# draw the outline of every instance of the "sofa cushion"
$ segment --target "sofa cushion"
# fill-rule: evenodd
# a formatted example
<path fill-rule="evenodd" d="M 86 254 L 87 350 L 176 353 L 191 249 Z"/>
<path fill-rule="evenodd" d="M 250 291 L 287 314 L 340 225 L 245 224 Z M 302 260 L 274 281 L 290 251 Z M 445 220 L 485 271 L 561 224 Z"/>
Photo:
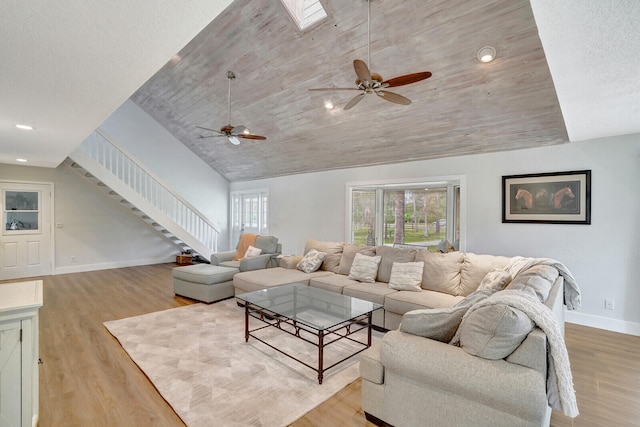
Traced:
<path fill-rule="evenodd" d="M 394 262 L 414 262 L 416 251 L 412 249 L 398 248 L 386 246 L 378 246 L 375 248 L 377 256 L 381 256 L 381 260 L 376 281 L 389 283 L 392 267 Z"/>
<path fill-rule="evenodd" d="M 223 261 L 218 264 L 220 266 L 232 268 L 235 268 L 239 270 L 240 266 L 240 260 L 233 260 L 231 261 Z"/>
<path fill-rule="evenodd" d="M 327 254 L 324 259 L 320 269 L 337 273 L 345 244 L 344 242 L 330 242 L 317 240 L 309 238 L 306 242 L 304 253 L 306 254 L 309 250 L 314 249 L 320 252 L 324 252 Z"/>
<path fill-rule="evenodd" d="M 534 327 L 533 321 L 522 311 L 504 304 L 494 304 L 480 307 L 470 312 L 463 320 L 459 328 L 460 346 L 468 353 L 482 358 L 494 360 L 506 358 L 520 345 Z"/>
<path fill-rule="evenodd" d="M 178 279 L 188 282 L 207 285 L 231 281 L 238 270 L 237 268 L 231 268 L 220 266 L 216 266 L 204 263 L 172 268 L 172 277 Z"/>
<path fill-rule="evenodd" d="M 505 268 L 511 260 L 509 257 L 470 253 L 469 252 L 464 254 L 463 262 L 460 273 L 461 273 L 460 294 L 467 295 L 476 290 L 484 277 L 491 270 L 496 267 Z"/>
<path fill-rule="evenodd" d="M 387 296 L 400 292 L 395 290 L 389 289 L 387 283 L 380 282 L 368 283 L 356 282 L 343 287 L 343 295 L 349 296 L 384 305 Z"/>
<path fill-rule="evenodd" d="M 404 291 L 395 291 L 395 293 L 389 294 L 384 301 L 385 311 L 396 313 L 402 315 L 409 311 L 427 308 L 445 308 L 453 306 L 465 298 L 461 296 L 456 296 L 436 291 L 424 290 L 420 292 Z"/>
<path fill-rule="evenodd" d="M 359 253 L 370 256 L 375 256 L 375 247 L 371 246 L 365 246 L 346 243 L 344 247 L 342 255 L 339 266 L 338 273 L 348 276 L 356 253 Z"/>
<path fill-rule="evenodd" d="M 368 256 L 360 253 L 356 253 L 349 273 L 349 278 L 363 282 L 371 283 L 375 282 L 381 258 L 380 256 Z"/>
<path fill-rule="evenodd" d="M 346 276 L 338 274 L 334 274 L 330 275 L 324 276 L 314 278 L 309 281 L 309 286 L 341 294 L 343 293 L 343 288 L 347 286 L 360 283 L 358 281 L 350 279 Z"/>
<path fill-rule="evenodd" d="M 509 284 L 512 279 L 511 274 L 502 268 L 499 267 L 495 267 L 487 273 L 478 286 L 478 290 L 490 289 L 494 291 L 498 291 L 504 289 L 508 283 Z"/>
<path fill-rule="evenodd" d="M 277 253 L 278 242 L 278 238 L 274 236 L 268 236 L 256 235 L 254 247 L 261 249 L 263 254 L 272 254 Z"/>
<path fill-rule="evenodd" d="M 473 304 L 486 298 L 494 292 L 490 290 L 483 290 L 474 292 L 452 307 L 443 308 L 415 310 L 405 313 L 401 321 L 400 330 L 404 332 L 436 340 L 447 343 L 452 339 L 458 328 L 464 315 Z"/>
<path fill-rule="evenodd" d="M 518 274 L 511 282 L 508 286 L 508 289 L 513 290 L 522 290 L 534 294 L 543 303 L 545 303 L 549 296 L 552 287 L 559 275 L 558 270 L 554 267 L 547 265 L 535 265 Z"/>
<path fill-rule="evenodd" d="M 236 294 L 255 291 L 282 285 L 296 283 L 308 284 L 311 278 L 322 276 L 335 274 L 327 271 L 316 271 L 312 273 L 305 273 L 296 269 L 288 269 L 279 267 L 248 271 L 239 273 L 233 276 L 233 283 L 236 290 Z"/>
<path fill-rule="evenodd" d="M 327 254 L 324 252 L 320 252 L 312 248 L 310 251 L 306 253 L 296 266 L 297 269 L 306 273 L 311 273 L 318 270 L 324 259 Z"/>
<path fill-rule="evenodd" d="M 461 288 L 461 279 L 460 274 L 464 256 L 462 252 L 438 253 L 433 253 L 425 249 L 417 251 L 415 261 L 424 261 L 424 267 L 422 283 L 422 288 L 445 293 L 456 296 L 466 296 L 469 292 L 465 294 Z"/>
<path fill-rule="evenodd" d="M 390 279 L 389 282 L 389 288 L 398 290 L 417 291 L 422 291 L 421 287 L 422 275 L 424 267 L 424 262 L 394 262 L 392 266 Z M 380 273 L 378 271 L 378 277 L 380 277 Z"/>

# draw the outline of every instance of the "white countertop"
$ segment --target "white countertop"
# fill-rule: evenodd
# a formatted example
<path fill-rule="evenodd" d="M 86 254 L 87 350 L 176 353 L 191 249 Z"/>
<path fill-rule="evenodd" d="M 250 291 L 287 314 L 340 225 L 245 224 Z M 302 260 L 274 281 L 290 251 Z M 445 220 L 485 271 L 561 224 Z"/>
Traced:
<path fill-rule="evenodd" d="M 43 299 L 42 280 L 36 280 L 34 281 L 16 282 L 0 284 L 0 313 L 18 309 L 41 307 L 43 304 Z"/>

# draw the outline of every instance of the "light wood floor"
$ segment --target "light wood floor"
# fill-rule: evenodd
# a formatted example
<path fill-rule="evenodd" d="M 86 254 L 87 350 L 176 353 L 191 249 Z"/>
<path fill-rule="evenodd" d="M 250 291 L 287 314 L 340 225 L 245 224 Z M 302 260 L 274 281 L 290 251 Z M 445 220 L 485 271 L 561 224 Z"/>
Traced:
<path fill-rule="evenodd" d="M 40 426 L 184 426 L 171 408 L 103 326 L 103 322 L 190 304 L 191 300 L 174 296 L 172 290 L 171 271 L 175 264 L 155 265 L 44 277 L 44 305 L 40 312 L 40 355 L 43 362 L 40 368 Z M 581 416 L 572 420 L 554 410 L 551 426 L 640 426 L 640 338 L 571 324 L 566 324 L 566 337 Z M 326 426 L 372 427 L 366 421 L 360 407 L 361 384 L 359 379 L 293 424 L 294 427 Z"/>

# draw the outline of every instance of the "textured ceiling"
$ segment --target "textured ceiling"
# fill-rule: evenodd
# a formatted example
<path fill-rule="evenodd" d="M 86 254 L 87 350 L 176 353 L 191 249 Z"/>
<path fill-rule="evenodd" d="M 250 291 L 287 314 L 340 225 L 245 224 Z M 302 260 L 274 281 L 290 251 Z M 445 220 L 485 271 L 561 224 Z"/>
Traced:
<path fill-rule="evenodd" d="M 425 70 L 434 74 L 427 80 L 392 90 L 414 101 L 408 106 L 394 104 L 370 95 L 349 112 L 341 109 L 355 92 L 308 92 L 309 88 L 354 86 L 353 59 L 367 59 L 367 5 L 365 1 L 329 0 L 323 2 L 330 18 L 305 33 L 298 32 L 280 2 L 269 0 L 237 0 L 180 52 L 181 62 L 165 66 L 131 97 L 134 101 L 213 168 L 231 181 L 253 179 L 314 171 L 557 144 L 568 140 L 561 112 L 528 0 L 439 1 L 409 0 L 401 2 L 381 0 L 371 3 L 371 69 L 387 78 Z M 245 126 L 269 139 L 264 142 L 243 140 L 240 146 L 231 145 L 225 138 L 199 139 L 203 132 L 195 126 L 219 128 L 227 123 L 227 69 L 238 75 L 232 83 L 231 124 Z M 498 58 L 490 64 L 481 64 L 475 57 L 477 50 L 488 43 L 498 50 Z M 326 96 L 340 107 L 328 112 L 321 105 Z"/>
<path fill-rule="evenodd" d="M 132 99 L 230 181 L 317 170 L 519 148 L 640 132 L 640 3 L 636 0 L 493 1 L 431 0 L 374 0 L 372 6 L 371 68 L 386 78 L 424 70 L 434 72 L 430 79 L 394 90 L 414 101 L 411 106 L 400 106 L 369 96 L 347 113 L 339 108 L 349 100 L 350 92 L 307 92 L 310 87 L 353 85 L 352 59 L 366 59 L 366 3 L 362 0 L 322 0 L 330 18 L 303 34 L 298 31 L 279 0 L 237 0 L 213 20 L 232 0 L 142 0 L 131 3 L 32 0 L 28 2 L 3 2 L 0 8 L 0 52 L 4 58 L 0 72 L 0 163 L 14 163 L 17 157 L 29 158 L 29 165 L 54 167 L 135 91 Z M 199 141 L 195 125 L 218 128 L 227 123 L 227 69 L 239 76 L 233 83 L 231 120 L 269 138 L 265 143 L 247 142 L 235 148 L 220 138 Z M 496 46 L 499 59 L 484 66 L 475 60 L 475 51 L 485 43 Z M 12 125 L 22 122 L 34 124 L 36 132 L 18 132 Z M 339 107 L 331 111 L 322 110 L 322 99 L 329 95 Z M 181 49 L 182 61 L 166 62 Z M 204 28 L 191 44 L 186 44 Z"/>
<path fill-rule="evenodd" d="M 640 0 L 532 0 L 532 6 L 564 116 L 570 141 L 577 141 L 609 136 L 636 133 L 640 132 Z"/>

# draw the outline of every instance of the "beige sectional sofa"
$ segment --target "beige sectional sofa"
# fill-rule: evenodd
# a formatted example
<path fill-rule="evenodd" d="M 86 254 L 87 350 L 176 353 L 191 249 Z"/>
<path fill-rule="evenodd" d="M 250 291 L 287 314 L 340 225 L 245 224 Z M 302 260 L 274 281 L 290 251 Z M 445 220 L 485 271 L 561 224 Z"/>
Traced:
<path fill-rule="evenodd" d="M 314 249 L 327 254 L 317 272 L 305 273 L 295 268 L 302 257 L 284 257 L 281 267 L 235 274 L 233 281 L 236 294 L 292 283 L 301 283 L 382 304 L 385 309 L 374 312 L 373 325 L 390 331 L 361 355 L 362 403 L 367 419 L 379 425 L 410 426 L 423 425 L 490 426 L 549 426 L 551 407 L 560 408 L 570 417 L 578 414 L 564 342 L 564 299 L 571 310 L 580 307 L 580 295 L 575 280 L 562 264 L 552 260 L 497 256 L 458 252 L 438 253 L 381 246 L 373 247 L 359 246 L 341 242 L 325 242 L 308 239 L 304 253 Z M 532 320 L 527 313 L 509 308 L 475 323 L 466 315 L 491 300 L 514 296 L 532 303 L 532 312 L 542 311 L 548 318 Z M 388 285 L 394 263 L 409 263 L 423 261 L 422 279 L 417 290 L 397 290 Z M 381 257 L 375 282 L 365 283 L 349 278 L 356 253 Z M 507 289 L 486 287 L 495 275 L 506 274 Z M 523 326 L 519 336 L 510 330 L 502 337 L 493 322 L 502 322 L 500 327 Z M 558 351 L 563 350 L 556 366 L 563 366 L 565 371 L 559 376 L 548 357 Z M 504 354 L 505 339 L 512 347 Z M 484 310 L 477 309 L 475 314 L 487 315 Z M 563 378 L 564 386 L 559 388 L 558 378 Z M 542 330 L 537 324 L 542 320 L 546 324 Z M 488 329 L 476 336 L 476 329 Z M 498 304 L 489 308 L 504 309 Z"/>
<path fill-rule="evenodd" d="M 291 283 L 302 283 L 315 287 L 382 304 L 384 308 L 373 313 L 373 326 L 389 330 L 397 329 L 404 314 L 409 311 L 424 308 L 440 308 L 453 306 L 476 289 L 485 275 L 494 267 L 505 267 L 511 258 L 506 257 L 457 252 L 443 253 L 434 253 L 424 249 L 416 250 L 383 246 L 362 246 L 341 242 L 328 242 L 308 239 L 305 246 L 305 254 L 312 248 L 327 254 L 320 268 L 313 273 L 305 273 L 295 268 L 302 257 L 284 257 L 280 263 L 280 267 L 257 271 L 242 272 L 235 275 L 233 281 L 236 295 L 238 294 Z M 389 289 L 389 283 L 393 262 L 415 262 L 424 261 L 423 277 L 420 292 Z M 356 253 L 381 257 L 375 283 L 364 283 L 349 278 L 349 273 Z"/>

